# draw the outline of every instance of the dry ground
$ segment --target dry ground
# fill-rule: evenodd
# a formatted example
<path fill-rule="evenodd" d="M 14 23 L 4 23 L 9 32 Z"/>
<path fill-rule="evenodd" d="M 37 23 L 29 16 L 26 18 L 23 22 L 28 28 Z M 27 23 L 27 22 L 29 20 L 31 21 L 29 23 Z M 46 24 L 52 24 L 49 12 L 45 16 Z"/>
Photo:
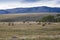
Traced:
<path fill-rule="evenodd" d="M 48 13 L 50 14 L 46 13 L 23 13 L 25 14 L 20 13 L 18 14 L 0 14 L 0 19 L 3 19 L 12 18 L 24 16 L 39 16 L 37 15 L 42 16 L 51 15 L 55 15 L 59 13 Z"/>
<path fill-rule="evenodd" d="M 48 25 L 47 22 L 45 26 L 43 26 L 41 25 L 45 23 L 42 23 L 38 25 L 38 21 L 37 23 L 35 22 L 25 22 L 27 23 L 19 22 L 14 22 L 14 25 L 11 24 L 13 22 L 10 23 L 11 25 L 10 24 L 9 26 L 9 22 L 0 22 L 0 40 L 60 40 L 60 23 L 52 23 Z"/>

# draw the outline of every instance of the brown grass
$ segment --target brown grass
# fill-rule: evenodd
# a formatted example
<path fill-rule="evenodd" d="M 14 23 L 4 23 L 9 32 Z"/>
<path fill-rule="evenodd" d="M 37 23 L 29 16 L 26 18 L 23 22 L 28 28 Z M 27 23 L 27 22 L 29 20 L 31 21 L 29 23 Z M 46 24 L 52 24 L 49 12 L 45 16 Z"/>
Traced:
<path fill-rule="evenodd" d="M 8 23 L 10 22 L 0 22 L 0 39 L 5 40 L 16 39 L 12 37 L 17 37 L 17 39 L 21 39 L 30 40 L 35 40 L 33 39 L 37 40 L 41 40 L 39 39 L 44 40 L 42 39 L 47 40 L 48 39 L 49 40 L 53 40 L 51 39 L 56 40 L 54 39 L 58 40 L 55 38 L 59 38 L 59 40 L 60 40 L 60 23 L 51 23 L 50 25 L 46 24 L 45 26 L 42 26 L 43 23 L 42 23 L 39 25 L 38 26 L 36 22 L 31 22 L 27 23 L 26 21 L 26 23 L 20 22 L 14 22 L 14 26 L 10 25 L 9 27 Z M 29 25 L 30 24 L 32 25 Z"/>

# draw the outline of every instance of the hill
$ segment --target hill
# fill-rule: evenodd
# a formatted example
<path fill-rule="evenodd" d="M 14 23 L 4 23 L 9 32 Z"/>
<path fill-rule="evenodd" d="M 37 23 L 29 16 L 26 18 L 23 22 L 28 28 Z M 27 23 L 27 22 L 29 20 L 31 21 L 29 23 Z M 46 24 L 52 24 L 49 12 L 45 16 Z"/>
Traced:
<path fill-rule="evenodd" d="M 35 21 L 39 20 L 43 17 L 49 15 L 55 16 L 57 14 L 51 13 L 38 13 L 40 14 L 37 13 L 33 14 L 35 13 L 29 14 L 30 13 L 26 14 L 8 14 L 4 15 L 6 14 L 0 15 L 0 22 L 14 22 L 27 21 Z"/>
<path fill-rule="evenodd" d="M 55 8 L 50 7 L 42 6 L 41 7 L 37 7 L 25 8 L 16 8 L 12 9 L 0 10 L 0 14 L 5 14 L 18 13 L 34 13 L 47 12 L 51 12 L 60 13 L 60 8 L 54 7 Z"/>

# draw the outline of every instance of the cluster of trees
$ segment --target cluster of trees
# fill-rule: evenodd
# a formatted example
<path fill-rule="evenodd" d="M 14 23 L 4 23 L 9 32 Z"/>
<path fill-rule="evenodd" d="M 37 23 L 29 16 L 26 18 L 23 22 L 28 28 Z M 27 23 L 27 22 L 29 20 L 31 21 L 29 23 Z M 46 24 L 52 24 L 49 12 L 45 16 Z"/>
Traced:
<path fill-rule="evenodd" d="M 36 21 L 41 22 L 60 22 L 60 14 L 56 14 L 55 16 L 51 15 L 44 16 L 42 19 Z"/>

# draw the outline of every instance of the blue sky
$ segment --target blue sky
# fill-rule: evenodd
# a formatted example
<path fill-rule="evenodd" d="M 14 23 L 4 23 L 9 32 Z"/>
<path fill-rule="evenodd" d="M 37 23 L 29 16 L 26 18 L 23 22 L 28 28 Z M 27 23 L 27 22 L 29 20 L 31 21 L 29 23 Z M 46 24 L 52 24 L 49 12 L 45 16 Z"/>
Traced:
<path fill-rule="evenodd" d="M 43 6 L 56 7 L 60 7 L 60 0 L 0 0 L 0 9 L 8 9 L 20 7 L 32 7 Z"/>

